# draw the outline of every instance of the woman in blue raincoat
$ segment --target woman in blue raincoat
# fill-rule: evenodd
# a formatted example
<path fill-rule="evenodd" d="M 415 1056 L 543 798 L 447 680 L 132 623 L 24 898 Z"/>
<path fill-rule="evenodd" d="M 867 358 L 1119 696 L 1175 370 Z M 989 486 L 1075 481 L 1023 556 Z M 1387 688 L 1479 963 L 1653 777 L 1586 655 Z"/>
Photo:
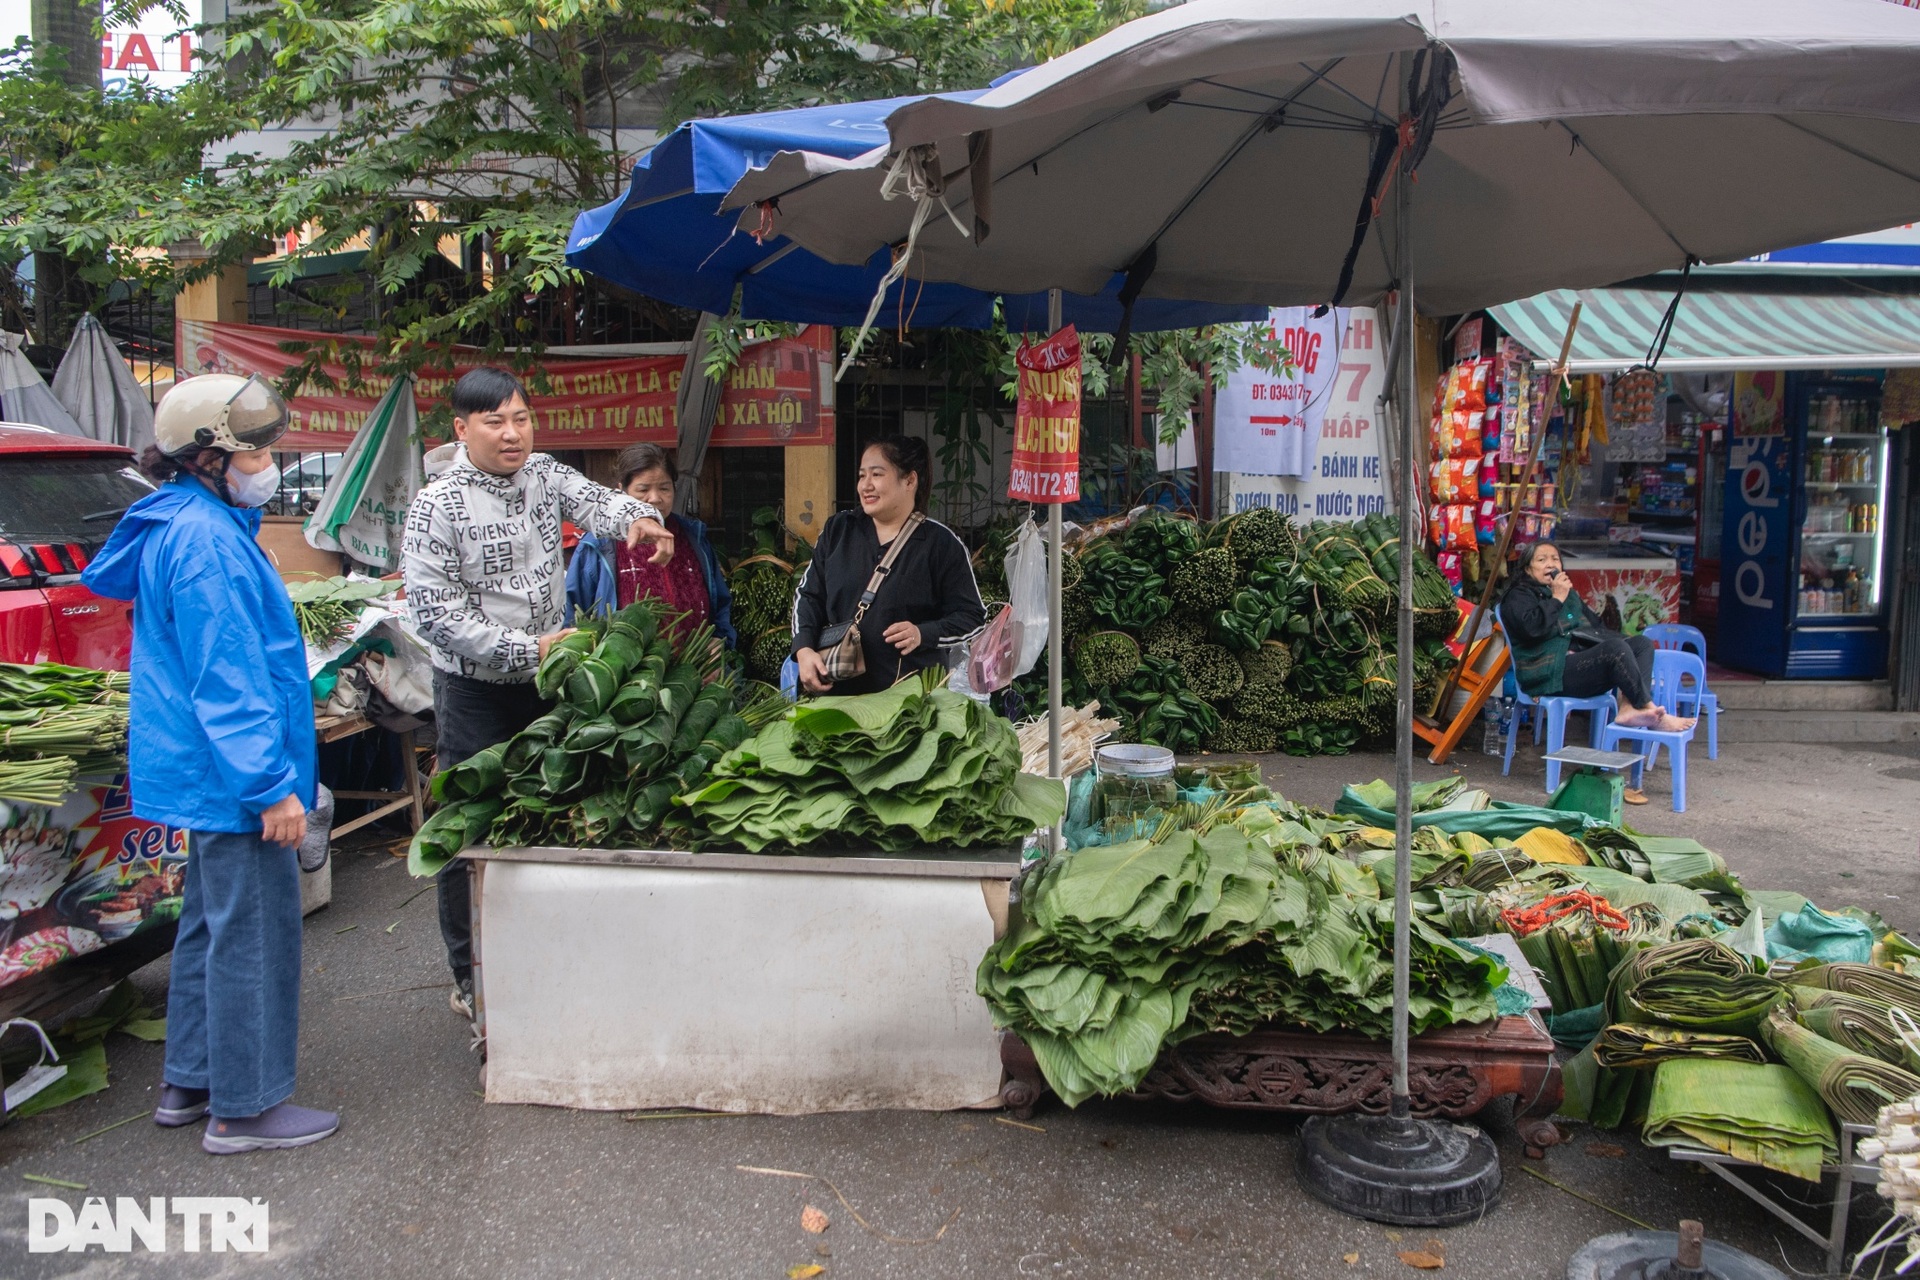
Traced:
<path fill-rule="evenodd" d="M 255 541 L 262 505 L 276 493 L 280 479 L 268 450 L 285 430 L 288 408 L 260 378 L 215 374 L 186 379 L 169 392 L 155 412 L 155 442 L 140 460 L 159 488 L 129 508 L 82 580 L 101 596 L 135 602 L 129 760 L 134 813 L 189 833 L 184 898 L 172 960 L 164 1073 L 156 1124 L 179 1128 L 210 1114 L 201 1145 L 212 1154 L 306 1145 L 334 1133 L 338 1116 L 294 1105 L 301 945 L 300 881 L 296 850 L 315 791 L 315 735 L 304 647 L 284 584 Z"/>

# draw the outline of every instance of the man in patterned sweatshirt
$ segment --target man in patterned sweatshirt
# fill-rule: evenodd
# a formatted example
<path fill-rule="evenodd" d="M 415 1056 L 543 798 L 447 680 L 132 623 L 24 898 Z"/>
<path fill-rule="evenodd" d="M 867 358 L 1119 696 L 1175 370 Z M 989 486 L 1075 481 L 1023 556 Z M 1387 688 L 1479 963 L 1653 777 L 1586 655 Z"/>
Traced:
<path fill-rule="evenodd" d="M 450 393 L 458 447 L 452 465 L 417 494 L 408 513 L 402 550 L 407 606 L 416 629 L 432 648 L 438 768 L 442 770 L 511 737 L 548 709 L 532 685 L 537 666 L 562 631 L 565 603 L 561 523 L 564 519 L 597 536 L 652 544 L 654 564 L 671 559 L 674 541 L 655 508 L 589 480 L 550 456 L 532 453 L 532 416 L 525 390 L 511 374 L 496 368 L 477 368 L 461 376 Z M 455 1011 L 473 1017 L 469 864 L 456 860 L 438 875 L 439 919 L 456 985 L 451 1001 Z"/>

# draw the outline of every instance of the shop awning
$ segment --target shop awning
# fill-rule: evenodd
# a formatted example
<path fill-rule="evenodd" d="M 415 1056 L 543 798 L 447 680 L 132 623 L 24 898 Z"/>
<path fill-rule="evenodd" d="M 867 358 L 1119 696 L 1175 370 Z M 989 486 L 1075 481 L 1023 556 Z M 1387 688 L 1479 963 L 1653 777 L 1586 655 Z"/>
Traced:
<path fill-rule="evenodd" d="M 1697 276 L 1681 301 L 1660 368 L 1665 372 L 1920 367 L 1920 299 L 1905 283 L 1808 282 L 1812 287 L 1795 288 L 1791 283 L 1701 283 Z M 1662 277 L 1603 288 L 1553 291 L 1489 309 L 1501 327 L 1541 358 L 1557 355 L 1574 302 L 1585 304 L 1571 355 L 1572 372 L 1604 372 L 1625 369 L 1644 361 L 1679 280 Z"/>

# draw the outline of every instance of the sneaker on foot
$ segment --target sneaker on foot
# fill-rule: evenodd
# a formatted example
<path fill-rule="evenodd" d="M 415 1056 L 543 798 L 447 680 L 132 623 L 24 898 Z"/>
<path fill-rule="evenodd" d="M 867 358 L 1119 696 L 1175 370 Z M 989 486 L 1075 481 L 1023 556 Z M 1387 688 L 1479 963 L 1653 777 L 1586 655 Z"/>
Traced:
<path fill-rule="evenodd" d="M 1634 788 L 1624 788 L 1622 797 L 1625 803 L 1632 805 L 1643 805 L 1648 803 L 1648 799 L 1642 790 Z"/>
<path fill-rule="evenodd" d="M 472 977 L 458 979 L 450 997 L 450 1006 L 453 1011 L 471 1021 L 475 1018 L 475 1009 Z"/>
<path fill-rule="evenodd" d="M 203 1149 L 211 1154 L 220 1155 L 256 1150 L 292 1148 L 317 1142 L 333 1134 L 340 1124 L 337 1114 L 282 1103 L 256 1116 L 232 1119 L 214 1117 L 209 1120 L 202 1143 Z"/>
<path fill-rule="evenodd" d="M 205 1089 L 189 1089 L 162 1082 L 159 1104 L 153 1114 L 154 1123 L 163 1127 L 181 1127 L 206 1117 L 210 1109 L 210 1092 Z"/>

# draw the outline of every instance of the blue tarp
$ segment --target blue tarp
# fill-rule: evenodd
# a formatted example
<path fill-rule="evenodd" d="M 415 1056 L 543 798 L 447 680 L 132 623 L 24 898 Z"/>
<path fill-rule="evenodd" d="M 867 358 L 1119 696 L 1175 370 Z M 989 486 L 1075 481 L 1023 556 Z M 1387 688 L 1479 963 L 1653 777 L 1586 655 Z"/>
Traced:
<path fill-rule="evenodd" d="M 639 159 L 624 197 L 578 215 L 568 241 L 569 264 L 625 288 L 674 304 L 718 314 L 728 314 L 736 285 L 742 288 L 742 313 L 746 318 L 849 326 L 861 323 L 890 260 L 884 249 L 861 268 L 832 265 L 780 237 L 761 244 L 737 228 L 737 213 L 718 214 L 719 202 L 750 168 L 764 167 L 778 151 L 806 150 L 849 160 L 887 142 L 886 117 L 916 96 L 688 121 Z M 893 287 L 879 317 L 880 326 L 990 328 L 993 296 L 967 287 L 915 280 L 910 276 Z M 1134 329 L 1147 331 L 1265 319 L 1266 308 L 1143 298 L 1135 306 Z M 1064 295 L 1063 320 L 1089 332 L 1112 332 L 1120 322 L 1119 272 L 1100 296 Z M 1005 298 L 1007 325 L 1016 332 L 1046 330 L 1046 294 L 1042 292 Z M 968 101 L 986 91 L 972 90 L 939 96 Z"/>

